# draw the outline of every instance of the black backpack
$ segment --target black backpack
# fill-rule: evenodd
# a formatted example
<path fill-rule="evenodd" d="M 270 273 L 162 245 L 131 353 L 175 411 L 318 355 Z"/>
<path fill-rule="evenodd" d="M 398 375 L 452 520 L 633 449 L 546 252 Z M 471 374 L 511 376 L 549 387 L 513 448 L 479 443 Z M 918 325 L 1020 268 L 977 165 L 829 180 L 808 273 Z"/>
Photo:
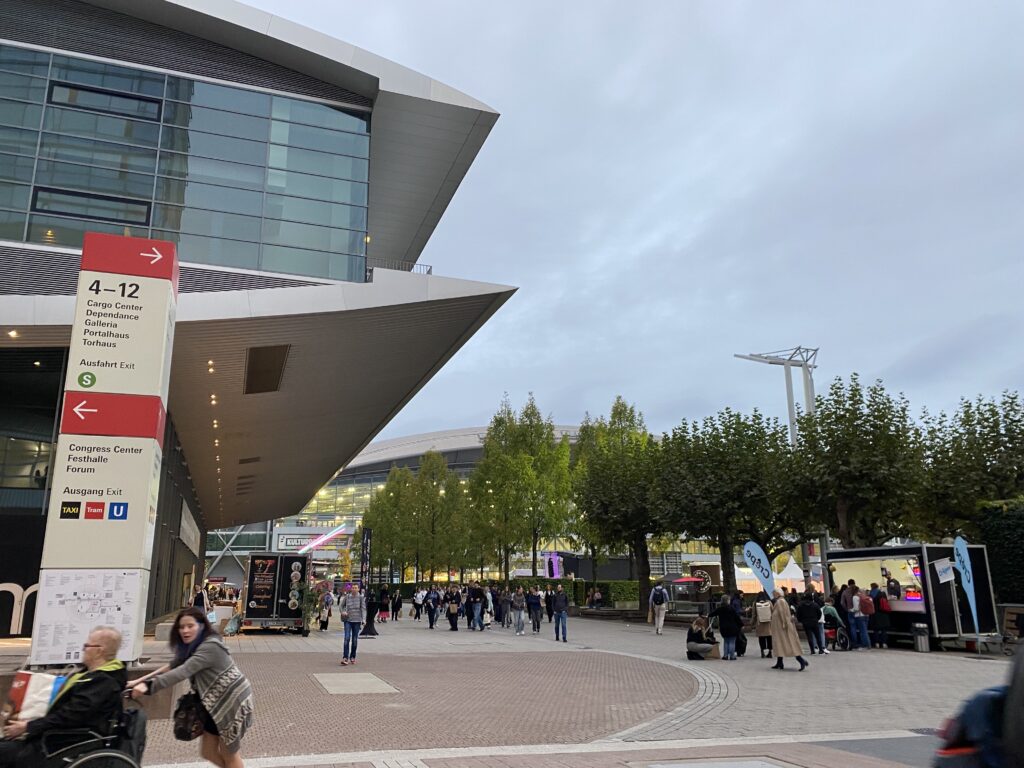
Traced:
<path fill-rule="evenodd" d="M 660 606 L 666 602 L 665 597 L 665 592 L 663 588 L 659 586 L 655 588 L 653 592 L 652 599 L 654 605 Z"/>

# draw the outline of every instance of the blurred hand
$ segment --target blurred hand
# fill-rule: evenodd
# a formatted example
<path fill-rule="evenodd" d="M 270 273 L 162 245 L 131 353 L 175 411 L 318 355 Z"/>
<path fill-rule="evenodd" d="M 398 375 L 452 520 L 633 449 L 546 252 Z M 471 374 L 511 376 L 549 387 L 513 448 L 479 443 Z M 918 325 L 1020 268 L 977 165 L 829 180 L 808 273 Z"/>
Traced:
<path fill-rule="evenodd" d="M 132 699 L 138 700 L 142 698 L 147 692 L 147 685 L 144 683 L 140 683 L 132 687 Z"/>
<path fill-rule="evenodd" d="M 27 721 L 16 720 L 11 722 L 4 727 L 4 736 L 9 739 L 17 738 L 24 734 L 27 728 Z"/>

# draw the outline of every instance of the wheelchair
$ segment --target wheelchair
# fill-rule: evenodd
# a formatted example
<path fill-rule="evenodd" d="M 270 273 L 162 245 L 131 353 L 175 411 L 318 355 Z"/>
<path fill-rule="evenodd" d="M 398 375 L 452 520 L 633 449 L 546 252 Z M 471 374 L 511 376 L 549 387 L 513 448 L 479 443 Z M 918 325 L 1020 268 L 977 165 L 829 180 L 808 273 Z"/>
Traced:
<path fill-rule="evenodd" d="M 825 626 L 825 631 L 826 645 L 831 646 L 832 650 L 846 651 L 850 650 L 851 642 L 850 636 L 846 628 L 840 624 L 837 624 L 834 619 L 826 617 Z"/>
<path fill-rule="evenodd" d="M 42 755 L 46 768 L 140 768 L 146 740 L 146 712 L 136 704 L 126 702 L 119 716 L 111 724 L 110 732 L 105 735 L 87 729 L 57 730 L 45 733 L 41 738 Z"/>

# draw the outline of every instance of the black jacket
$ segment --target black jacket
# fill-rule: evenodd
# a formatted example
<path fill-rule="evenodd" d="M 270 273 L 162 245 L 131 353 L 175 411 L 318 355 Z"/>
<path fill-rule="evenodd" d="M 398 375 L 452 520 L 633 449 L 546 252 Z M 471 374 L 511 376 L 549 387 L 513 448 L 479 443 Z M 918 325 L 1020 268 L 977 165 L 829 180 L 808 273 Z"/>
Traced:
<path fill-rule="evenodd" d="M 722 637 L 735 637 L 741 634 L 743 630 L 742 621 L 730 605 L 725 605 L 719 607 L 711 613 L 709 617 L 717 617 L 719 624 L 719 632 Z"/>
<path fill-rule="evenodd" d="M 796 609 L 796 617 L 798 622 L 803 625 L 818 624 L 822 613 L 821 609 L 811 600 L 803 600 L 798 605 Z"/>
<path fill-rule="evenodd" d="M 555 592 L 552 597 L 551 603 L 552 611 L 558 613 L 568 611 L 569 605 L 569 599 L 568 594 L 564 591 L 560 592 Z"/>
<path fill-rule="evenodd" d="M 113 661 L 91 672 L 83 670 L 81 676 L 75 681 L 71 675 L 44 717 L 29 721 L 26 732 L 29 737 L 40 737 L 45 731 L 86 728 L 105 734 L 109 732 L 110 724 L 119 714 L 122 708 L 121 697 L 127 683 L 127 675 L 123 662 Z"/>

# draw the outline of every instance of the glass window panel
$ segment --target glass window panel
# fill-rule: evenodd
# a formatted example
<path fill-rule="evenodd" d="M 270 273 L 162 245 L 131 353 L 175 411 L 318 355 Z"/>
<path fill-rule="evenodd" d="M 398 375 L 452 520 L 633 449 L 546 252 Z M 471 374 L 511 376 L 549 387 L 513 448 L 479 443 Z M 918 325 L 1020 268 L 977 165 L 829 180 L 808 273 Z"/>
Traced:
<path fill-rule="evenodd" d="M 271 121 L 271 142 L 327 152 L 365 157 L 369 157 L 369 136 L 338 132 L 321 128 L 278 121 Z"/>
<path fill-rule="evenodd" d="M 159 200 L 195 208 L 203 208 L 259 216 L 262 209 L 263 195 L 259 192 L 230 188 L 175 179 L 158 178 L 155 198 Z"/>
<path fill-rule="evenodd" d="M 26 214 L 22 212 L 7 211 L 0 210 L 0 239 L 12 240 L 19 241 L 23 241 Z"/>
<path fill-rule="evenodd" d="M 88 164 L 130 171 L 153 172 L 156 165 L 156 151 L 148 149 L 81 138 L 44 133 L 39 154 L 41 159 L 58 160 Z"/>
<path fill-rule="evenodd" d="M 237 162 L 262 165 L 266 162 L 266 143 L 258 142 L 165 126 L 161 138 L 162 149 Z"/>
<path fill-rule="evenodd" d="M 269 116 L 270 106 L 270 95 L 263 93 L 171 76 L 167 80 L 167 98 L 192 104 L 234 111 L 257 116 Z"/>
<path fill-rule="evenodd" d="M 346 229 L 366 230 L 366 209 L 364 208 L 277 195 L 267 194 L 264 209 L 264 217 L 310 223 Z"/>
<path fill-rule="evenodd" d="M 0 93 L 9 98 L 25 100 L 40 103 L 46 100 L 46 80 L 34 78 L 28 76 L 4 72 L 0 72 Z"/>
<path fill-rule="evenodd" d="M 35 155 L 39 140 L 39 131 L 12 128 L 0 127 L 0 152 L 6 152 L 18 154 Z"/>
<path fill-rule="evenodd" d="M 326 153 L 272 144 L 269 148 L 268 163 L 271 167 L 345 179 L 364 181 L 368 180 L 368 160 L 342 155 L 334 155 Z"/>
<path fill-rule="evenodd" d="M 164 108 L 164 123 L 213 133 L 266 142 L 269 132 L 269 121 L 265 118 L 255 117 L 182 103 L 166 102 Z"/>
<path fill-rule="evenodd" d="M 305 275 L 357 282 L 365 282 L 365 257 L 353 256 L 269 245 L 263 246 L 260 268 L 267 271 Z"/>
<path fill-rule="evenodd" d="M 43 77 L 46 77 L 48 71 L 50 54 L 45 52 L 31 50 L 5 45 L 0 45 L 0 69 Z"/>
<path fill-rule="evenodd" d="M 76 194 L 54 190 L 37 188 L 32 210 L 50 213 L 60 213 L 85 218 L 90 218 L 140 224 L 148 223 L 149 203 L 118 198 L 106 198 L 93 195 Z"/>
<path fill-rule="evenodd" d="M 364 183 L 338 180 L 331 178 L 269 168 L 267 176 L 267 191 L 291 195 L 308 197 L 336 202 L 366 205 L 367 187 Z"/>
<path fill-rule="evenodd" d="M 181 154 L 162 152 L 160 156 L 159 171 L 163 175 L 183 177 L 188 179 L 262 190 L 264 185 L 264 171 L 262 167 L 239 164 Z"/>
<path fill-rule="evenodd" d="M 191 208 L 185 208 L 167 205 L 155 205 L 152 224 L 156 227 L 175 230 L 185 233 L 258 242 L 260 233 L 260 218 Z"/>
<path fill-rule="evenodd" d="M 44 121 L 44 129 L 67 134 L 77 134 L 92 138 L 97 138 L 155 147 L 159 141 L 160 126 L 156 123 L 133 120 L 113 116 L 52 107 L 48 107 Z"/>
<path fill-rule="evenodd" d="M 149 199 L 152 195 L 154 180 L 153 175 L 133 173 L 120 170 L 57 162 L 41 159 L 36 170 L 35 181 L 37 185 L 72 188 L 81 190 Z"/>
<path fill-rule="evenodd" d="M 272 117 L 276 119 L 338 130 L 367 133 L 369 128 L 369 114 L 350 111 L 338 107 L 274 95 L 272 105 Z"/>
<path fill-rule="evenodd" d="M 0 179 L 16 181 L 32 182 L 33 168 L 35 161 L 34 157 L 28 156 L 0 155 Z"/>
<path fill-rule="evenodd" d="M 310 249 L 361 255 L 365 249 L 365 232 L 339 229 L 266 219 L 263 224 L 263 241 L 271 244 L 300 247 Z"/>
<path fill-rule="evenodd" d="M 259 244 L 181 233 L 169 230 L 153 230 L 152 237 L 158 239 L 164 239 L 177 243 L 177 253 L 180 260 L 184 261 L 251 269 L 257 269 L 259 260 Z"/>
<path fill-rule="evenodd" d="M 31 188 L 29 185 L 4 182 L 0 182 L 0 207 L 5 208 L 16 209 L 22 211 L 26 210 L 28 206 L 29 193 Z"/>
<path fill-rule="evenodd" d="M 32 242 L 69 247 L 81 247 L 84 233 L 88 231 L 139 237 L 148 237 L 148 227 L 109 223 L 92 220 L 78 220 L 51 216 L 31 215 L 29 219 L 28 241 Z"/>
<path fill-rule="evenodd" d="M 38 104 L 32 104 L 4 99 L 0 99 L 0 123 L 12 126 L 34 128 L 39 128 L 42 106 Z"/>
<path fill-rule="evenodd" d="M 50 77 L 54 80 L 62 80 L 152 96 L 159 98 L 163 93 L 165 75 L 109 64 L 55 55 Z"/>
<path fill-rule="evenodd" d="M 147 119 L 153 121 L 158 121 L 160 117 L 160 102 L 156 101 L 113 94 L 95 90 L 54 83 L 51 88 L 50 102 L 96 111 Z"/>

